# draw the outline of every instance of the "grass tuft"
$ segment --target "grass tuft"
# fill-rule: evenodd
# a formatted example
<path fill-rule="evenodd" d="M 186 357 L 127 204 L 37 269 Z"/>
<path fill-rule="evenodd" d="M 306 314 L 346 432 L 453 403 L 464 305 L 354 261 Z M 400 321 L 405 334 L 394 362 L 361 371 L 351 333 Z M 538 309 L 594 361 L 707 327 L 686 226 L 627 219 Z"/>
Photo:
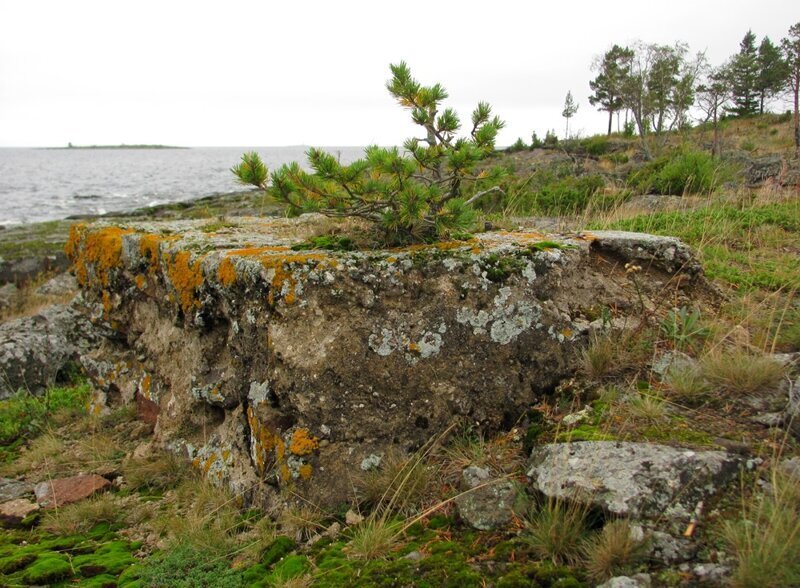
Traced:
<path fill-rule="evenodd" d="M 624 574 L 645 555 L 644 542 L 633 537 L 629 523 L 624 520 L 613 520 L 605 525 L 601 532 L 586 540 L 582 547 L 584 562 L 589 576 L 598 581 L 604 581 L 613 576 Z"/>
<path fill-rule="evenodd" d="M 755 393 L 775 387 L 779 382 L 785 371 L 785 367 L 766 356 L 737 349 L 710 353 L 702 359 L 701 364 L 703 376 L 711 383 L 728 392 L 743 395 Z"/>
<path fill-rule="evenodd" d="M 529 511 L 522 538 L 538 558 L 550 560 L 554 565 L 575 564 L 580 560 L 582 543 L 586 535 L 586 528 L 587 508 L 583 505 L 558 499 L 549 498 Z"/>

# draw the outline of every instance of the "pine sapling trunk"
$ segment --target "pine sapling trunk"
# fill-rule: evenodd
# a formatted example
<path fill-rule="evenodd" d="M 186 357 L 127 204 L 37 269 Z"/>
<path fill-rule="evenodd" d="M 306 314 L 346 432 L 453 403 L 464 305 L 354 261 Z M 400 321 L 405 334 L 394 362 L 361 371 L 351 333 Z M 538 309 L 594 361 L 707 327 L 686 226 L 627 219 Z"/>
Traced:
<path fill-rule="evenodd" d="M 613 110 L 609 110 L 609 116 L 608 127 L 607 136 L 611 137 L 610 136 L 612 132 Z"/>

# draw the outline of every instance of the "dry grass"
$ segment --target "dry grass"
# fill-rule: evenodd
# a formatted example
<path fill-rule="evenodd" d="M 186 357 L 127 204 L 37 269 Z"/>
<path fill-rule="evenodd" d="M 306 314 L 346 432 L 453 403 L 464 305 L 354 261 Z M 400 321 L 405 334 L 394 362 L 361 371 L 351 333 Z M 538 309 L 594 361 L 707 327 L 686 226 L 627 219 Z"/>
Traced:
<path fill-rule="evenodd" d="M 586 526 L 587 508 L 583 505 L 558 499 L 548 498 L 528 513 L 522 538 L 537 557 L 549 560 L 556 565 L 569 564 L 575 564 L 581 559 L 581 546 L 586 534 Z"/>
<path fill-rule="evenodd" d="M 767 356 L 738 349 L 711 352 L 702 359 L 701 364 L 702 374 L 706 380 L 727 392 L 743 395 L 752 394 L 775 387 L 779 382 L 785 371 L 784 367 Z"/>
<path fill-rule="evenodd" d="M 703 376 L 699 368 L 688 364 L 678 364 L 670 367 L 665 375 L 664 380 L 670 399 L 677 403 L 689 406 L 698 406 L 706 402 L 710 397 L 711 388 L 709 384 Z"/>
<path fill-rule="evenodd" d="M 41 522 L 41 528 L 51 533 L 59 535 L 75 535 L 87 532 L 100 523 L 107 523 L 111 524 L 119 522 L 125 517 L 125 513 L 112 494 L 101 494 L 101 495 L 56 509 L 46 513 Z"/>
<path fill-rule="evenodd" d="M 49 279 L 50 275 L 42 275 L 37 279 L 32 281 L 18 289 L 15 295 L 11 298 L 9 306 L 0 310 L 0 323 L 20 318 L 34 315 L 49 306 L 56 304 L 66 304 L 74 298 L 75 292 L 56 296 L 52 295 L 41 295 L 36 293 L 36 289 L 43 284 Z"/>
<path fill-rule="evenodd" d="M 51 433 L 45 433 L 31 441 L 27 449 L 21 453 L 18 459 L 2 468 L 2 474 L 16 476 L 27 472 L 44 470 L 52 472 L 69 458 L 66 453 L 67 446 L 63 440 Z"/>
<path fill-rule="evenodd" d="M 376 510 L 409 514 L 419 511 L 431 497 L 435 479 L 432 469 L 424 455 L 418 454 L 406 455 L 398 449 L 391 448 L 384 456 L 379 467 L 368 471 L 355 480 L 356 489 L 360 498 L 368 505 Z"/>
<path fill-rule="evenodd" d="M 321 509 L 315 505 L 304 502 L 299 504 L 291 504 L 282 510 L 278 518 L 278 523 L 283 534 L 294 537 L 296 541 L 301 542 L 307 541 L 308 539 L 326 529 L 324 522 L 327 517 L 326 513 Z"/>
<path fill-rule="evenodd" d="M 589 347 L 584 350 L 582 356 L 582 365 L 584 373 L 591 378 L 598 379 L 602 378 L 610 374 L 614 370 L 618 357 L 618 351 L 617 346 L 611 338 L 607 337 L 599 337 L 592 342 Z"/>
<path fill-rule="evenodd" d="M 383 517 L 369 517 L 352 530 L 352 537 L 347 547 L 347 553 L 350 558 L 372 560 L 384 557 L 397 545 L 402 533 L 402 526 L 399 522 L 390 520 Z"/>
<path fill-rule="evenodd" d="M 185 461 L 169 452 L 142 459 L 129 461 L 122 467 L 123 478 L 128 487 L 135 490 L 147 488 L 153 490 L 164 490 L 174 487 L 188 476 L 190 472 L 189 468 Z"/>
<path fill-rule="evenodd" d="M 622 405 L 622 409 L 634 418 L 650 422 L 654 422 L 663 421 L 667 415 L 667 406 L 663 399 L 651 393 L 637 393 L 629 398 L 626 403 Z"/>
<path fill-rule="evenodd" d="M 501 435 L 489 440 L 479 433 L 464 432 L 453 437 L 446 446 L 441 449 L 438 456 L 441 463 L 439 470 L 446 481 L 454 485 L 460 484 L 463 470 L 472 465 L 488 469 L 493 476 L 502 476 L 519 470 L 525 460 L 519 443 L 515 442 L 511 433 Z"/>
<path fill-rule="evenodd" d="M 726 522 L 721 529 L 721 537 L 733 553 L 737 562 L 731 578 L 731 585 L 738 588 L 762 587 L 773 588 L 800 585 L 800 490 L 800 486 L 795 479 L 773 471 L 770 479 L 772 491 L 766 494 L 757 494 L 743 501 L 740 519 Z"/>
<path fill-rule="evenodd" d="M 600 533 L 595 535 L 584 542 L 582 549 L 585 565 L 588 573 L 595 581 L 604 581 L 613 576 L 621 575 L 643 558 L 645 545 L 643 541 L 636 540 L 632 535 L 629 523 L 624 520 L 615 520 L 606 524 Z"/>

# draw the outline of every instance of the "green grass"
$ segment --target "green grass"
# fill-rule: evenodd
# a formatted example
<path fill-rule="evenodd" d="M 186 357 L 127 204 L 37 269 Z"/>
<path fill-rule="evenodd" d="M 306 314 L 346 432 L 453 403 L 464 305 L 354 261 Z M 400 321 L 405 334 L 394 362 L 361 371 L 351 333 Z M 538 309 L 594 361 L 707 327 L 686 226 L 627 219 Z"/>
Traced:
<path fill-rule="evenodd" d="M 728 203 L 718 202 L 697 210 L 654 213 L 608 223 L 594 223 L 590 228 L 625 230 L 678 237 L 697 249 L 700 253 L 706 273 L 709 277 L 723 281 L 735 288 L 745 291 L 756 289 L 793 291 L 800 289 L 800 252 L 797 246 L 800 229 L 800 199 L 786 202 L 757 205 L 746 204 L 741 206 Z"/>
<path fill-rule="evenodd" d="M 81 382 L 75 386 L 67 387 L 54 387 L 47 390 L 43 396 L 35 396 L 27 392 L 21 391 L 7 399 L 0 401 L 0 445 L 7 446 L 22 438 L 36 435 L 42 430 L 50 419 L 60 413 L 85 413 L 91 389 L 90 385 L 86 382 Z"/>

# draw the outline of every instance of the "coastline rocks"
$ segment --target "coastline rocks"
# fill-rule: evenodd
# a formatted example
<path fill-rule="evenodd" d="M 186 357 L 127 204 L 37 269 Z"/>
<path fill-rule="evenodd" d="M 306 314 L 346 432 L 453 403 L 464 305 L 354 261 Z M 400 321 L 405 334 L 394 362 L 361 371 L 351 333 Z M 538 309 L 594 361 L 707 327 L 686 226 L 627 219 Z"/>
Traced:
<path fill-rule="evenodd" d="M 327 222 L 313 214 L 294 219 L 243 219 L 214 233 L 203 232 L 201 221 L 74 225 L 67 247 L 83 296 L 97 311 L 95 319 L 115 329 L 96 351 L 82 357 L 82 363 L 110 403 L 135 403 L 155 428 L 155 444 L 183 455 L 208 477 L 237 489 L 255 488 L 254 494 L 283 486 L 323 505 L 349 501 L 349 478 L 370 455 L 380 455 L 391 447 L 411 452 L 461 419 L 488 433 L 504 430 L 575 371 L 602 307 L 616 308 L 623 325 L 639 322 L 639 295 L 624 267 L 629 260 L 643 266 L 637 279 L 642 297 L 660 299 L 668 287 L 678 304 L 688 304 L 698 292 L 712 293 L 687 247 L 676 239 L 607 232 L 563 236 L 528 232 L 486 232 L 471 239 L 377 251 L 292 250 Z"/>
<path fill-rule="evenodd" d="M 60 371 L 99 342 L 99 332 L 86 316 L 72 307 L 63 305 L 55 305 L 44 309 L 34 316 L 18 318 L 0 325 L 0 399 L 7 398 L 19 390 L 25 390 L 38 395 L 55 382 Z"/>
<path fill-rule="evenodd" d="M 552 444 L 537 447 L 532 451 L 528 473 L 531 487 L 547 496 L 579 501 L 596 506 L 611 514 L 639 519 L 663 519 L 687 523 L 699 501 L 706 500 L 721 490 L 738 473 L 740 458 L 722 451 L 696 451 L 646 443 L 599 441 Z"/>

